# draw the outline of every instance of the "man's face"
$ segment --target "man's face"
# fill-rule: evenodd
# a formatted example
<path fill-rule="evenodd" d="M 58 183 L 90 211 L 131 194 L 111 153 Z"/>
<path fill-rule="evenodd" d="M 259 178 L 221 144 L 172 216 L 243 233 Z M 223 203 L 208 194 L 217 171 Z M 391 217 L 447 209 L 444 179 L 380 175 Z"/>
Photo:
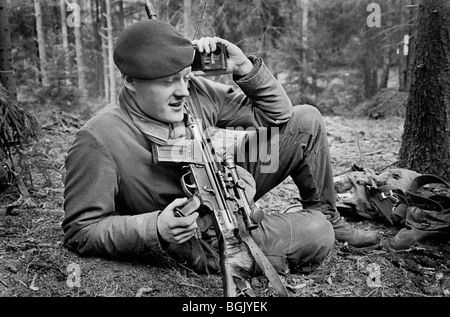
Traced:
<path fill-rule="evenodd" d="M 163 122 L 170 123 L 179 122 L 183 120 L 183 100 L 189 96 L 188 87 L 188 83 L 189 75 L 191 71 L 191 67 L 187 67 L 178 73 L 174 75 L 158 79 L 150 80 L 143 80 L 133 79 L 131 86 L 127 85 L 128 88 L 135 92 L 134 96 L 141 110 L 146 114 L 152 118 Z"/>

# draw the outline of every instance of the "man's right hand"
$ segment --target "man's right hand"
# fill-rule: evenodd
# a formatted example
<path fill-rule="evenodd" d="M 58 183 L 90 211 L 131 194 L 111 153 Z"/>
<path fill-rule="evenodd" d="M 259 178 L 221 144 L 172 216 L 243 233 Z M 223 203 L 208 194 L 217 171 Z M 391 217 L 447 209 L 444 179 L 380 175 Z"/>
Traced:
<path fill-rule="evenodd" d="M 176 199 L 163 210 L 160 214 L 157 221 L 157 229 L 159 234 L 163 240 L 169 243 L 177 244 L 181 244 L 192 238 L 196 234 L 198 213 L 199 212 L 195 212 L 188 216 L 184 217 L 175 217 L 175 207 L 181 207 L 186 204 L 188 198 L 180 198 Z"/>

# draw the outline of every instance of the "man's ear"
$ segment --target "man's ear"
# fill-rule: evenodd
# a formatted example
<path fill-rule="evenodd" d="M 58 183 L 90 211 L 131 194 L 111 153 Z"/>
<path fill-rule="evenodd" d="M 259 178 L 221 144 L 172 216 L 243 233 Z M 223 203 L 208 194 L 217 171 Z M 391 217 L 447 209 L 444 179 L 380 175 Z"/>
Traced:
<path fill-rule="evenodd" d="M 122 77 L 123 83 L 126 88 L 132 91 L 136 91 L 135 88 L 133 78 L 129 76 L 124 74 Z"/>

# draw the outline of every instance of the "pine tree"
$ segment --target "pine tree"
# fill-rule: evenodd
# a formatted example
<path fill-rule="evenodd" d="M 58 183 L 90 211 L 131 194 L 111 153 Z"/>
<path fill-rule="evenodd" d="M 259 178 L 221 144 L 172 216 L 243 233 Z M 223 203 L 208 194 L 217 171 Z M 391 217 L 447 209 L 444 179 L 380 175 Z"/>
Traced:
<path fill-rule="evenodd" d="M 450 179 L 450 36 L 450 3 L 446 0 L 423 0 L 419 10 L 419 17 L 417 35 L 416 55 L 413 66 L 413 73 L 409 97 L 406 110 L 406 117 L 400 153 L 401 166 L 423 173 L 430 173 Z"/>

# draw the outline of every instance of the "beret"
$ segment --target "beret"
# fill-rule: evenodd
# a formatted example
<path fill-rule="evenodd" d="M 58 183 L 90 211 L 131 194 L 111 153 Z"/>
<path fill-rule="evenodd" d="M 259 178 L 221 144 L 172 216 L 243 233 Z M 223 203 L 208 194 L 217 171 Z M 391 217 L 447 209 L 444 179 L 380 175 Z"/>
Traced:
<path fill-rule="evenodd" d="M 131 25 L 122 31 L 118 36 L 114 50 L 113 58 L 116 65 L 122 73 L 137 79 L 156 79 L 173 75 L 179 72 L 192 64 L 194 53 L 194 49 L 190 40 L 185 37 L 173 26 L 169 23 L 162 20 L 151 19 L 138 22 Z"/>

